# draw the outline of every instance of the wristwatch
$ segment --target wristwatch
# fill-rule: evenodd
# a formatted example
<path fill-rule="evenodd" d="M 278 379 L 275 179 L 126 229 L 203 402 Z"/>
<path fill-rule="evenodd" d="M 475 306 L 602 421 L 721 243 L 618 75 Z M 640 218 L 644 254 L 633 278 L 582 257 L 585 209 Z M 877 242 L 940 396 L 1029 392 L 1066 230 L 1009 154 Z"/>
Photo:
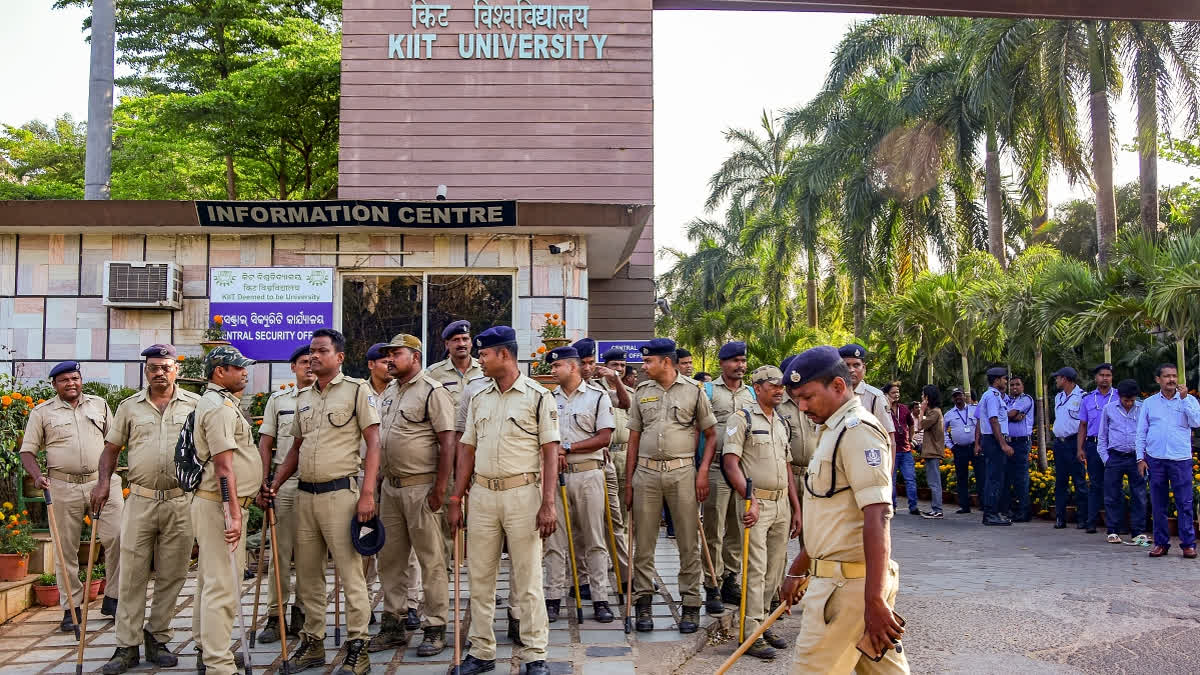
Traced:
<path fill-rule="evenodd" d="M 567 441 L 562 441 L 561 445 L 565 452 L 570 453 L 571 447 L 571 442 Z"/>

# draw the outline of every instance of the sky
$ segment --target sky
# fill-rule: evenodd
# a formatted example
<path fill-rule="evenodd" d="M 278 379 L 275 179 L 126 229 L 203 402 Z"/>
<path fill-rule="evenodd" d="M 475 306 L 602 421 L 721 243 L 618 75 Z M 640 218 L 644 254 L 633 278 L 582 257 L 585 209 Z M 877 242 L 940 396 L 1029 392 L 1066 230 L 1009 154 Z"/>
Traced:
<path fill-rule="evenodd" d="M 703 216 L 708 180 L 731 149 L 722 136 L 725 128 L 758 128 L 763 108 L 775 113 L 807 101 L 818 91 L 837 43 L 851 23 L 866 15 L 787 12 L 658 11 L 654 14 L 655 168 L 655 234 L 657 247 L 692 248 L 684 236 L 684 225 L 694 217 Z M 32 119 L 50 120 L 66 112 L 81 120 L 86 118 L 89 50 L 80 29 L 86 10 L 51 10 L 52 0 L 4 0 L 0 9 L 0 109 L 0 123 L 20 124 Z M 1119 144 L 1130 145 L 1134 131 L 1133 103 L 1125 99 L 1114 104 Z M 1135 153 L 1120 151 L 1115 169 L 1117 185 L 1137 179 L 1137 159 Z M 1061 178 L 1051 183 L 1052 203 L 1091 195 L 1085 186 L 1071 187 Z M 1160 160 L 1161 185 L 1179 183 L 1191 174 L 1183 167 Z"/>

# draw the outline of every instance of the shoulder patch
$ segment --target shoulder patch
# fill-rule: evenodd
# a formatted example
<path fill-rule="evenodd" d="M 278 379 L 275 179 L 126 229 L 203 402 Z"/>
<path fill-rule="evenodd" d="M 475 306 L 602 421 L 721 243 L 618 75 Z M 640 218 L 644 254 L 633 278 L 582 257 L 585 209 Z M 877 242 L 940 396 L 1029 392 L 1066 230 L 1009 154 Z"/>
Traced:
<path fill-rule="evenodd" d="M 880 466 L 882 462 L 882 454 L 879 448 L 872 447 L 865 449 L 864 454 L 866 463 L 871 466 Z"/>
<path fill-rule="evenodd" d="M 734 426 L 731 425 L 727 427 L 726 433 L 728 437 L 732 437 L 736 436 L 737 430 Z"/>
<path fill-rule="evenodd" d="M 860 423 L 860 419 L 856 416 L 846 416 L 844 424 L 846 428 L 853 428 L 857 427 Z"/>
<path fill-rule="evenodd" d="M 234 407 L 232 402 L 227 399 L 224 400 L 224 405 L 228 407 Z"/>

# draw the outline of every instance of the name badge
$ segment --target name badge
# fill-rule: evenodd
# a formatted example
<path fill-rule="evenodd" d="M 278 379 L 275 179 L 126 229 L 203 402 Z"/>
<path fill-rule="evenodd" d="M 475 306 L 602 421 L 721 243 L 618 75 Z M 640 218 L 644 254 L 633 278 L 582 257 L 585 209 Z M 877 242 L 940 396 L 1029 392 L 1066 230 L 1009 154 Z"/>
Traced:
<path fill-rule="evenodd" d="M 302 408 L 297 412 L 303 413 L 311 409 L 311 406 L 306 406 Z"/>
<path fill-rule="evenodd" d="M 650 397 L 646 397 L 640 398 L 639 403 L 647 403 L 659 401 L 659 397 L 655 396 Z"/>

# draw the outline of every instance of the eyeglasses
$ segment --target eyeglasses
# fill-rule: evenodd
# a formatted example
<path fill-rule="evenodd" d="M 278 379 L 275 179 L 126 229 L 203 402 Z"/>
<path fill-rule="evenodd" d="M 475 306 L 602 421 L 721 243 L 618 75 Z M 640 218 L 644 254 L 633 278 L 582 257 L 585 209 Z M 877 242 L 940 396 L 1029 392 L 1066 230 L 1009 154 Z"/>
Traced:
<path fill-rule="evenodd" d="M 175 364 L 160 365 L 148 365 L 144 368 L 148 374 L 167 373 L 171 371 L 175 368 Z"/>

